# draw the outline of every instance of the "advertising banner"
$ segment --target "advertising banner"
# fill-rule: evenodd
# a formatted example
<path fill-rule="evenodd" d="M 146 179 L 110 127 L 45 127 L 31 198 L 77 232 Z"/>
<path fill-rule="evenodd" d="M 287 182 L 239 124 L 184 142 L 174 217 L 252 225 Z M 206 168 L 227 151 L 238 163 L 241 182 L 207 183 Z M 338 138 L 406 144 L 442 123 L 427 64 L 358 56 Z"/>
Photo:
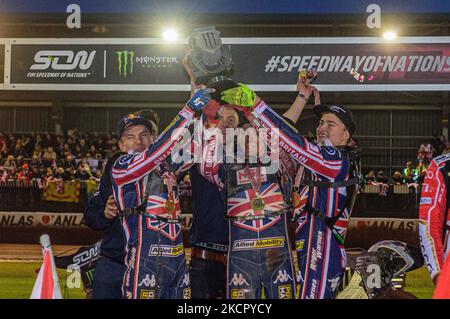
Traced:
<path fill-rule="evenodd" d="M 450 37 L 418 38 L 401 38 L 394 43 L 375 38 L 224 38 L 223 42 L 231 46 L 234 65 L 233 79 L 247 84 L 259 91 L 294 91 L 298 72 L 303 69 L 317 68 L 319 75 L 315 83 L 322 91 L 388 91 L 407 90 L 434 91 L 450 89 Z M 167 44 L 158 39 L 63 39 L 22 39 L 14 42 L 11 46 L 11 71 L 10 82 L 5 85 L 5 89 L 68 90 L 108 90 L 131 91 L 149 90 L 162 91 L 189 90 L 188 80 L 181 63 L 187 48 L 185 41 L 174 44 Z"/>
<path fill-rule="evenodd" d="M 21 212 L 0 212 L 0 227 L 39 227 L 62 228 L 75 228 L 86 227 L 84 223 L 84 218 L 82 213 L 55 213 Z"/>

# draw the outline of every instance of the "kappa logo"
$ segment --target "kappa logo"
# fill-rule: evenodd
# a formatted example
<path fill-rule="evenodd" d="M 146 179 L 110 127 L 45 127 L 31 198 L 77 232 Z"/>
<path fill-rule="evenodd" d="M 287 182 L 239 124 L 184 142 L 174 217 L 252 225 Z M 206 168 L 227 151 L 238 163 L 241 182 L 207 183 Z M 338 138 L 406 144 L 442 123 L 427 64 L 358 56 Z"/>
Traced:
<path fill-rule="evenodd" d="M 329 282 L 332 291 L 334 292 L 339 288 L 340 282 L 340 278 L 338 275 L 337 277 L 330 279 L 328 279 L 328 284 Z"/>
<path fill-rule="evenodd" d="M 292 287 L 289 285 L 278 286 L 278 293 L 279 299 L 292 299 Z"/>
<path fill-rule="evenodd" d="M 68 50 L 41 50 L 36 53 L 34 57 L 34 64 L 30 68 L 30 70 L 46 70 L 50 68 L 54 70 L 73 70 L 77 69 L 86 70 L 90 68 L 93 62 L 96 52 L 95 50 L 89 53 L 84 50 L 80 51 L 75 54 L 74 51 Z"/>
<path fill-rule="evenodd" d="M 296 279 L 298 283 L 303 283 L 304 281 L 301 270 L 300 269 L 297 273 L 297 277 Z"/>
<path fill-rule="evenodd" d="M 180 286 L 178 287 L 189 286 L 190 284 L 190 278 L 189 273 L 185 273 L 183 280 Z"/>
<path fill-rule="evenodd" d="M 244 277 L 240 272 L 239 276 L 237 273 L 234 273 L 233 277 L 229 284 L 231 287 L 231 285 L 236 286 L 244 286 L 242 285 L 250 286 L 246 279 Z"/>
<path fill-rule="evenodd" d="M 146 274 L 145 278 L 138 284 L 138 287 L 141 287 L 143 285 L 146 287 L 150 287 L 152 288 L 156 286 L 156 279 L 154 274 L 151 275 L 151 279 L 149 274 Z"/>
<path fill-rule="evenodd" d="M 286 270 L 279 270 L 278 274 L 274 282 L 273 283 L 275 284 L 280 283 L 284 283 L 290 281 L 294 280 L 293 279 L 287 272 Z"/>

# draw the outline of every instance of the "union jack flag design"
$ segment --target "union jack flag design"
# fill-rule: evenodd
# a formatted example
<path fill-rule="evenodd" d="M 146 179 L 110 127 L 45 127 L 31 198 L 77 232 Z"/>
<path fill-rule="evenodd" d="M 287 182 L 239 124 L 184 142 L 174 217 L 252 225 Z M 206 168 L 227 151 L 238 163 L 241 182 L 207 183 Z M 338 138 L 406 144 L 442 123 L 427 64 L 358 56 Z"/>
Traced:
<path fill-rule="evenodd" d="M 264 201 L 264 208 L 260 210 L 257 210 L 252 207 L 252 202 L 257 196 L 256 192 L 252 188 L 229 195 L 227 202 L 227 213 L 229 217 L 250 218 L 248 219 L 263 218 L 267 214 L 272 215 L 286 208 L 280 186 L 276 183 L 264 183 L 260 188 L 259 197 Z"/>
<path fill-rule="evenodd" d="M 179 223 L 173 223 L 163 222 L 149 218 L 146 218 L 146 220 L 147 228 L 156 232 L 161 232 L 161 234 L 173 241 L 180 235 L 181 229 L 181 224 Z"/>
<path fill-rule="evenodd" d="M 298 192 L 294 190 L 293 194 L 291 198 L 293 207 L 294 207 L 294 214 L 295 216 L 300 215 L 305 208 L 305 206 L 308 200 L 309 193 L 309 189 L 308 187 L 304 187 Z"/>
<path fill-rule="evenodd" d="M 159 194 L 149 195 L 147 202 L 146 212 L 153 215 L 158 216 L 162 218 L 173 220 L 180 219 L 181 217 L 181 211 L 178 196 L 174 190 L 169 196 L 167 192 Z"/>
<path fill-rule="evenodd" d="M 279 216 L 273 216 L 262 219 L 246 220 L 241 220 L 233 221 L 234 225 L 241 228 L 256 232 L 262 231 L 272 226 L 279 221 L 282 217 L 282 215 L 277 215 Z"/>
<path fill-rule="evenodd" d="M 346 207 L 342 213 L 342 214 L 336 222 L 334 226 L 334 227 L 340 235 L 341 235 L 344 239 L 347 231 L 348 222 L 350 217 L 350 216 Z"/>

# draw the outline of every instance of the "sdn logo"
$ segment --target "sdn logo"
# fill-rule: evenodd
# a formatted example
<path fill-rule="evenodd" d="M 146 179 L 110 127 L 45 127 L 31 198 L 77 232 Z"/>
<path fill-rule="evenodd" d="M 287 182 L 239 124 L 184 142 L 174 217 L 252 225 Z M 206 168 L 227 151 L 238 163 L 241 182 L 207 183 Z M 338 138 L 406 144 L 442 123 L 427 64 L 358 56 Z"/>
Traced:
<path fill-rule="evenodd" d="M 86 70 L 90 68 L 94 59 L 96 52 L 95 50 L 88 53 L 87 51 L 83 50 L 76 53 L 70 50 L 40 50 L 35 54 L 34 59 L 34 64 L 30 68 L 30 70 L 46 70 L 50 68 L 54 70 L 62 70 L 67 71 L 74 70 L 78 68 L 81 70 Z"/>
<path fill-rule="evenodd" d="M 120 50 L 115 52 L 117 56 L 117 64 L 120 77 L 127 78 L 127 76 L 133 74 L 134 60 L 135 56 L 135 52 L 133 51 L 124 50 Z"/>

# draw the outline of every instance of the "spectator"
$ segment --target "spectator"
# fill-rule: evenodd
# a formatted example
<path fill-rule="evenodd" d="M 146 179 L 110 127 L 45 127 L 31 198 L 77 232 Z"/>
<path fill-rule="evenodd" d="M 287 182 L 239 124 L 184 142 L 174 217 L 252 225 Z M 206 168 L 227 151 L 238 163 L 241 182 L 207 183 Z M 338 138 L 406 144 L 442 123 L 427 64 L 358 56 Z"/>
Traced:
<path fill-rule="evenodd" d="M 410 173 L 405 177 L 404 181 L 406 184 L 410 184 L 415 183 L 415 181 L 413 177 L 412 173 Z"/>
<path fill-rule="evenodd" d="M 83 138 L 79 140 L 80 154 L 82 155 L 79 157 L 83 157 L 88 153 L 89 149 L 87 145 L 86 144 L 86 140 Z"/>
<path fill-rule="evenodd" d="M 374 183 L 376 180 L 375 172 L 372 169 L 365 177 L 365 181 L 367 184 L 372 183 Z"/>
<path fill-rule="evenodd" d="M 392 180 L 394 184 L 402 184 L 403 182 L 403 177 L 400 171 L 395 171 L 392 177 Z"/>
<path fill-rule="evenodd" d="M 63 167 L 58 167 L 55 174 L 55 178 L 58 180 L 64 180 L 62 181 L 70 180 L 70 177 L 64 169 Z"/>
<path fill-rule="evenodd" d="M 423 163 L 425 162 L 419 162 L 418 166 L 417 167 L 417 174 L 419 175 L 423 173 L 421 172 L 425 172 L 427 168 L 425 164 Z"/>
<path fill-rule="evenodd" d="M 388 178 L 385 176 L 383 171 L 379 171 L 377 175 L 377 182 L 385 184 L 389 183 L 388 182 Z"/>
<path fill-rule="evenodd" d="M 81 180 L 83 181 L 88 180 L 90 179 L 92 175 L 90 171 L 89 165 L 86 163 L 82 163 L 79 167 L 78 166 L 76 178 Z"/>
<path fill-rule="evenodd" d="M 417 171 L 413 166 L 411 161 L 406 162 L 407 166 L 403 171 L 403 175 L 405 178 L 409 175 L 413 176 L 411 177 L 413 178 L 418 175 Z"/>
<path fill-rule="evenodd" d="M 27 164 L 23 164 L 18 174 L 17 179 L 20 180 L 29 181 L 31 172 L 30 174 L 29 168 Z"/>
<path fill-rule="evenodd" d="M 53 147 L 49 146 L 44 152 L 42 156 L 42 160 L 44 167 L 49 167 L 54 164 L 52 163 L 55 161 L 56 161 L 57 156 L 53 149 Z"/>
<path fill-rule="evenodd" d="M 47 182 L 51 181 L 55 179 L 55 176 L 52 168 L 51 167 L 47 167 L 46 169 L 46 173 L 44 177 L 45 181 L 46 182 Z"/>
<path fill-rule="evenodd" d="M 39 170 L 39 167 L 35 165 L 32 165 L 31 167 L 31 171 L 29 176 L 31 180 L 35 180 L 43 178 L 42 177 L 42 175 Z"/>
<path fill-rule="evenodd" d="M 4 165 L 4 168 L 8 170 L 9 173 L 12 168 L 16 168 L 17 165 L 13 155 L 9 155 Z"/>

